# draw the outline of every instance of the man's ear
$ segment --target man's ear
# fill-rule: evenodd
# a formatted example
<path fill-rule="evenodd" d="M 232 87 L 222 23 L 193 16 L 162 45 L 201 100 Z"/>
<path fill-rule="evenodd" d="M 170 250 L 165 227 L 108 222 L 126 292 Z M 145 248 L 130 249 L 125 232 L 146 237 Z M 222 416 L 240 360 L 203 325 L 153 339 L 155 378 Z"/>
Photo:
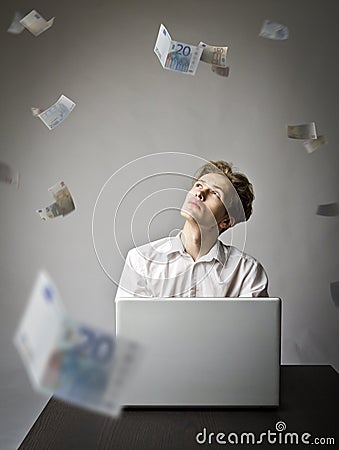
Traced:
<path fill-rule="evenodd" d="M 225 230 L 234 226 L 235 222 L 235 219 L 233 217 L 229 217 L 225 219 L 219 224 L 219 226 L 220 228 L 224 230 Z"/>
<path fill-rule="evenodd" d="M 233 227 L 235 224 L 235 218 L 233 217 L 229 217 L 228 219 L 229 223 L 229 227 Z"/>

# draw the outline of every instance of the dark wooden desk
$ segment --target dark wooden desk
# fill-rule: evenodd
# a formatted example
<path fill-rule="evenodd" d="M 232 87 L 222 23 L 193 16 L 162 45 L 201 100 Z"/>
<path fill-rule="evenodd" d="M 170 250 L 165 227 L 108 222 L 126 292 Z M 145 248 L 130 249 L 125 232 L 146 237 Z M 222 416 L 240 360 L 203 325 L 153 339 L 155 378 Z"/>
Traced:
<path fill-rule="evenodd" d="M 300 439 L 302 434 L 308 432 L 310 442 L 316 438 L 335 438 L 335 445 L 329 445 L 333 449 L 339 447 L 339 416 L 338 411 L 339 389 L 339 376 L 331 366 L 298 366 L 290 365 L 281 367 L 281 404 L 279 408 L 269 409 L 157 409 L 133 409 L 123 410 L 122 414 L 116 419 L 111 418 L 83 410 L 52 398 L 46 406 L 20 446 L 20 450 L 103 450 L 107 449 L 124 450 L 185 450 L 203 448 L 226 448 L 221 444 L 217 444 L 215 435 L 222 431 L 227 437 L 232 431 L 240 436 L 242 432 L 253 433 L 259 439 L 260 434 L 269 431 L 276 432 L 275 426 L 278 421 L 286 422 L 286 430 L 280 434 L 297 432 Z M 214 432 L 213 443 L 197 444 L 196 435 L 205 427 L 208 433 Z M 264 443 L 254 447 L 271 449 L 275 445 L 264 440 Z M 275 444 L 287 449 L 292 446 Z M 300 440 L 298 447 L 303 447 Z M 254 446 L 247 444 L 244 448 Z"/>

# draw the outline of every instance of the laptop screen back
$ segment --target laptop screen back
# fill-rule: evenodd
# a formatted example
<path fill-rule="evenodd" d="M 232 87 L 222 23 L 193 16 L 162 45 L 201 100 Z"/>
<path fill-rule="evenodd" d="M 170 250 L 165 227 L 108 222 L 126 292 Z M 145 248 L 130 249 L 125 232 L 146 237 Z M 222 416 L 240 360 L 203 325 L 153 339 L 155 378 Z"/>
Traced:
<path fill-rule="evenodd" d="M 279 404 L 280 343 L 281 325 L 281 300 L 277 298 L 246 298 L 156 299 L 129 299 L 124 298 L 116 302 L 116 328 L 117 334 L 137 341 L 143 348 L 143 357 L 123 397 L 123 404 L 133 406 L 275 406 Z"/>

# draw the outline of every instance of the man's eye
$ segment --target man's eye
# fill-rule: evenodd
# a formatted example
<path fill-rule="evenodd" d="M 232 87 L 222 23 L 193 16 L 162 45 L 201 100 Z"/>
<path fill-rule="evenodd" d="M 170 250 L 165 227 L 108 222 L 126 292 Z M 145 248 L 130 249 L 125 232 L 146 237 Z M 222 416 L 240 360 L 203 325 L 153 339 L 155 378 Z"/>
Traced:
<path fill-rule="evenodd" d="M 216 194 L 220 199 L 220 194 L 216 191 L 211 191 L 214 193 L 212 194 Z"/>

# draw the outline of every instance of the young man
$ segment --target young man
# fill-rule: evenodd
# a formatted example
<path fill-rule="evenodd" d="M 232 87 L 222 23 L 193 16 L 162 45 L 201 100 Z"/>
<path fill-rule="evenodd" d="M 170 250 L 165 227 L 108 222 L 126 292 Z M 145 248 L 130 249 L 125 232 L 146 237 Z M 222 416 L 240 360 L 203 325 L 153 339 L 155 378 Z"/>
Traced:
<path fill-rule="evenodd" d="M 183 228 L 177 236 L 158 240 L 133 249 L 128 252 L 124 268 L 115 298 L 126 297 L 268 297 L 268 279 L 263 267 L 257 260 L 234 247 L 223 244 L 217 237 L 235 224 L 248 220 L 252 213 L 252 204 L 254 197 L 252 185 L 244 174 L 233 172 L 231 164 L 221 161 L 210 161 L 197 170 L 194 184 L 188 193 L 181 209 L 181 214 L 185 221 Z"/>

